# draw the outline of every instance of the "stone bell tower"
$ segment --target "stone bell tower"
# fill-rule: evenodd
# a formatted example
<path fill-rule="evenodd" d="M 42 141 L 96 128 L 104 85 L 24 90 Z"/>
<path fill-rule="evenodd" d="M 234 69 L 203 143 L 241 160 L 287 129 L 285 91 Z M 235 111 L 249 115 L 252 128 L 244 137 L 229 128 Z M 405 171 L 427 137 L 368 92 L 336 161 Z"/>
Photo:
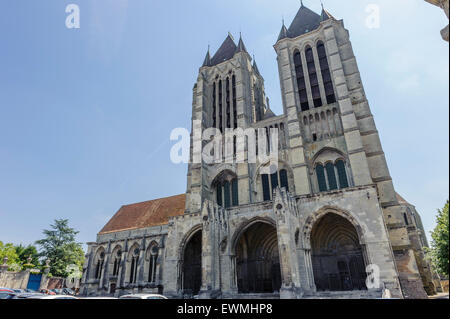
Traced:
<path fill-rule="evenodd" d="M 350 39 L 349 31 L 345 29 L 343 21 L 336 19 L 324 9 L 320 15 L 302 5 L 289 28 L 283 24 L 275 48 L 277 55 L 284 110 L 288 117 L 289 127 L 289 142 L 292 152 L 299 154 L 297 163 L 292 163 L 296 177 L 296 189 L 301 190 L 301 194 L 312 194 L 327 190 L 332 182 L 324 177 L 322 184 L 314 168 L 318 155 L 317 151 L 329 148 L 338 149 L 347 160 L 348 182 L 350 187 L 376 185 L 385 223 L 394 255 L 400 282 L 405 296 L 421 296 L 425 294 L 400 208 L 375 123 L 366 97 Z"/>
<path fill-rule="evenodd" d="M 190 156 L 191 160 L 188 168 L 186 208 L 186 213 L 200 212 L 203 200 L 208 199 L 215 202 L 217 197 L 210 185 L 216 177 L 216 173 L 227 169 L 233 172 L 237 180 L 239 192 L 238 204 L 246 204 L 250 202 L 251 193 L 249 185 L 247 164 L 227 164 L 221 163 L 212 165 L 197 161 L 193 162 L 194 154 L 199 154 L 200 149 L 194 149 L 196 145 L 205 145 L 200 143 L 201 136 L 194 135 L 194 131 L 201 132 L 209 128 L 214 128 L 224 134 L 226 129 L 240 128 L 245 129 L 249 127 L 255 122 L 261 120 L 267 110 L 263 79 L 255 63 L 250 56 L 241 37 L 236 45 L 232 35 L 228 34 L 225 40 L 215 54 L 211 57 L 209 50 L 199 71 L 198 77 L 193 89 L 192 126 Z M 224 175 L 223 179 L 229 178 Z"/>

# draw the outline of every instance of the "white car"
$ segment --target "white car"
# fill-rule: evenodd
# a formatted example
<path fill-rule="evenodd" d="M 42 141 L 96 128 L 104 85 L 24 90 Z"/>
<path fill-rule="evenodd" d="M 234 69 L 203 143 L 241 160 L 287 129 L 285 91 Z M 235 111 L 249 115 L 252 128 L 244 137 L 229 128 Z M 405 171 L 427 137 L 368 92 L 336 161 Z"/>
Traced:
<path fill-rule="evenodd" d="M 121 299 L 168 299 L 168 298 L 162 295 L 156 294 L 131 294 L 127 295 L 124 295 L 118 298 Z"/>
<path fill-rule="evenodd" d="M 88 300 L 95 299 L 95 300 L 102 299 L 117 299 L 119 298 L 111 297 L 105 297 L 100 296 L 96 297 L 84 297 L 80 299 Z"/>
<path fill-rule="evenodd" d="M 78 299 L 78 298 L 73 296 L 67 295 L 45 295 L 41 296 L 37 296 L 29 299 Z"/>

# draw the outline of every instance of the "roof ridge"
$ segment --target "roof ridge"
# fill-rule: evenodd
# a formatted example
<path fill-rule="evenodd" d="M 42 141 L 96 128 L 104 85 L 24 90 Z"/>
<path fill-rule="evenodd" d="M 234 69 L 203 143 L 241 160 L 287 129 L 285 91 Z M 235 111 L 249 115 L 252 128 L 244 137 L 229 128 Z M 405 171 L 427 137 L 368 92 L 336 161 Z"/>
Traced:
<path fill-rule="evenodd" d="M 98 234 L 102 234 L 125 231 L 135 229 L 140 229 L 168 224 L 170 218 L 183 215 L 185 211 L 186 194 L 178 194 L 180 195 L 175 195 L 122 206 L 110 219 Z"/>
<path fill-rule="evenodd" d="M 133 203 L 123 205 L 120 207 L 126 207 L 134 205 L 142 204 L 151 202 L 160 200 L 167 199 L 179 196 L 185 195 L 184 193 L 182 194 L 174 195 L 165 197 L 157 198 L 149 200 Z"/>

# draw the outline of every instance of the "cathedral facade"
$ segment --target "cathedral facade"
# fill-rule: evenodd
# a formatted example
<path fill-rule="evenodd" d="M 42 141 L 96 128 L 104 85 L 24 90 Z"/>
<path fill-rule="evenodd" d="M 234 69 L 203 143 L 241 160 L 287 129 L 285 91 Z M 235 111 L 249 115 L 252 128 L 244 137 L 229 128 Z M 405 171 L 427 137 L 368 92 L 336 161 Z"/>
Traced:
<path fill-rule="evenodd" d="M 230 34 L 214 55 L 207 54 L 193 89 L 192 130 L 213 128 L 221 132 L 227 129 L 275 129 L 279 132 L 276 170 L 267 171 L 268 161 L 211 163 L 191 161 L 188 167 L 186 194 L 123 206 L 98 234 L 96 241 L 88 244 L 81 291 L 85 295 L 121 295 L 129 293 L 159 293 L 176 298 L 247 298 L 251 297 L 286 298 L 344 297 L 353 298 L 377 298 L 388 291 L 392 296 L 400 298 L 426 298 L 424 277 L 419 268 L 423 255 L 417 254 L 410 238 L 413 231 L 395 191 L 375 123 L 363 87 L 348 32 L 342 23 L 325 10 L 319 15 L 302 5 L 288 29 L 284 24 L 275 45 L 282 95 L 283 115 L 274 115 L 264 92 L 264 79 L 247 50 L 241 37 L 237 43 Z M 191 160 L 195 153 L 196 135 L 191 133 Z"/>

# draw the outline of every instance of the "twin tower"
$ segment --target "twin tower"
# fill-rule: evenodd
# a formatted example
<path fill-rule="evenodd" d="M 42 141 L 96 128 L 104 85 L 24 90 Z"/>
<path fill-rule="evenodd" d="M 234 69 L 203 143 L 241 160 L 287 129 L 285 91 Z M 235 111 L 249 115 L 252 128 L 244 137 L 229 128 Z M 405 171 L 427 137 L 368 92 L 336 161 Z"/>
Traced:
<path fill-rule="evenodd" d="M 230 295 L 247 292 L 278 291 L 285 297 L 296 297 L 324 291 L 366 290 L 367 266 L 378 269 L 382 287 L 397 296 L 424 295 L 423 288 L 401 209 L 398 202 L 378 133 L 364 90 L 350 40 L 342 20 L 338 20 L 325 10 L 319 15 L 302 5 L 288 29 L 284 24 L 275 45 L 282 96 L 283 115 L 275 115 L 271 110 L 264 88 L 264 79 L 240 38 L 237 45 L 230 34 L 212 57 L 208 52 L 201 67 L 193 92 L 192 119 L 194 129 L 216 128 L 222 132 L 228 128 L 277 128 L 279 132 L 278 171 L 267 175 L 259 172 L 268 163 L 191 163 L 188 167 L 185 218 L 174 223 L 181 237 L 190 231 L 184 219 L 202 215 L 202 285 L 180 279 L 179 286 L 172 286 L 173 291 L 196 287 L 201 291 L 218 291 Z M 181 256 L 177 261 L 180 272 L 187 271 L 185 262 Z M 271 238 L 273 247 L 266 247 L 265 238 Z M 208 232 L 207 228 L 216 223 L 221 225 Z M 195 139 L 191 134 L 191 157 Z M 180 245 L 180 239 L 173 239 L 173 244 Z"/>
<path fill-rule="evenodd" d="M 383 294 L 401 298 L 427 298 L 423 286 L 432 286 L 421 250 L 418 214 L 412 215 L 404 201 L 398 202 L 374 120 L 367 101 L 348 33 L 341 20 L 337 20 L 324 9 L 320 16 L 302 5 L 288 29 L 283 25 L 275 45 L 282 94 L 283 114 L 275 115 L 270 108 L 264 89 L 264 79 L 240 38 L 237 45 L 230 34 L 214 55 L 207 54 L 193 89 L 191 149 L 191 162 L 188 167 L 186 194 L 123 206 L 98 234 L 96 242 L 90 243 L 84 269 L 82 292 L 87 295 L 120 295 L 132 293 L 159 293 L 176 298 L 187 298 L 197 295 L 201 298 L 380 298 Z M 260 155 L 255 162 L 248 159 L 209 163 L 203 160 L 193 161 L 197 145 L 206 145 L 196 133 L 209 129 L 224 133 L 230 129 L 278 131 L 278 140 L 270 139 L 268 134 L 258 135 L 258 145 L 267 139 L 276 158 L 276 164 Z M 249 138 L 236 146 L 249 152 Z"/>

